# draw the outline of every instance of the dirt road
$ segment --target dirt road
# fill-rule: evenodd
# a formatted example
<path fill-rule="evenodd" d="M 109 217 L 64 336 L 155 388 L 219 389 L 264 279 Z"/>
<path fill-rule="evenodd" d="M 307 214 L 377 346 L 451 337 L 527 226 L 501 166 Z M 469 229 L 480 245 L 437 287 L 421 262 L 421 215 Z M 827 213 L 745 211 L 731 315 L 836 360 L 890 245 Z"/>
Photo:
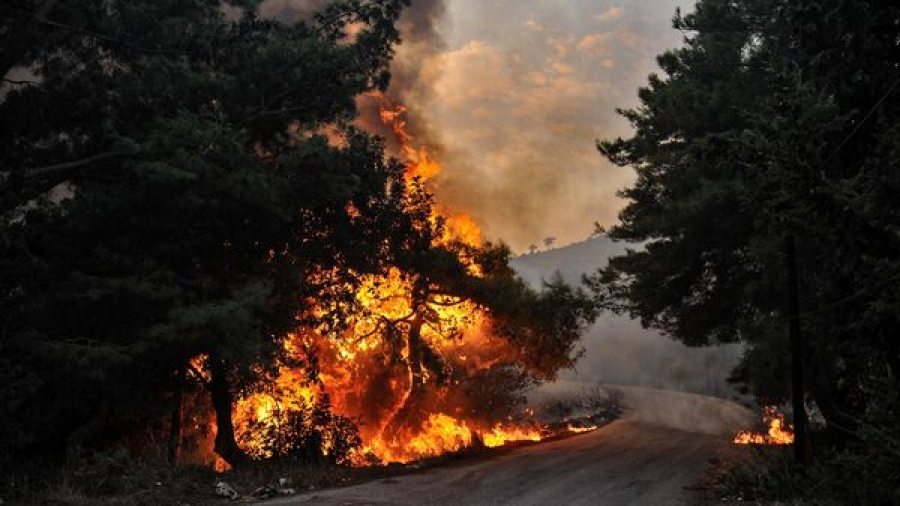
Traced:
<path fill-rule="evenodd" d="M 691 505 L 691 493 L 683 488 L 694 483 L 707 467 L 708 459 L 715 456 L 720 446 L 728 443 L 728 436 L 716 432 L 728 432 L 748 414 L 740 408 L 716 399 L 642 389 L 626 389 L 626 403 L 632 408 L 624 417 L 594 432 L 518 449 L 492 459 L 427 471 L 346 488 L 314 492 L 278 502 L 282 505 L 350 506 L 369 505 L 411 506 L 415 505 L 472 506 L 494 505 L 525 506 L 578 505 L 621 506 Z M 692 418 L 707 422 L 693 432 Z M 719 420 L 719 426 L 707 420 Z M 675 414 L 669 418 L 664 411 Z"/>

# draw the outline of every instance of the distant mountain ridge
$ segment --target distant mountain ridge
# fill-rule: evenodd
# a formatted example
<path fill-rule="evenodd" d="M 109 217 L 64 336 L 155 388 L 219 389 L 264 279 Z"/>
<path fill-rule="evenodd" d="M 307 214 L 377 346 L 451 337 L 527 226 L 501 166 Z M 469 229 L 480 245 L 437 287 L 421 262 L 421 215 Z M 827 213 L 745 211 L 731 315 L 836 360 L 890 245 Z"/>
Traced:
<path fill-rule="evenodd" d="M 633 248 L 637 246 L 622 242 L 616 242 L 603 235 L 598 235 L 587 240 L 562 247 L 531 254 L 526 254 L 513 258 L 510 264 L 525 281 L 534 286 L 539 285 L 541 279 L 549 279 L 555 272 L 559 272 L 568 283 L 575 284 L 580 282 L 582 274 L 593 272 L 600 268 L 605 267 L 610 257 L 624 254 L 627 248 Z"/>

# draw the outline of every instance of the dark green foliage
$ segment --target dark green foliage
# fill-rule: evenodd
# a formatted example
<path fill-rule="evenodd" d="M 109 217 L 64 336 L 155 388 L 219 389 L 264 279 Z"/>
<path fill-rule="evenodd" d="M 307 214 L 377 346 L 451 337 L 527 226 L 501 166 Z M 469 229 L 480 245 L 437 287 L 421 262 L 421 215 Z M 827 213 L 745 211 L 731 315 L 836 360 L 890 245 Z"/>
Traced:
<path fill-rule="evenodd" d="M 520 366 L 513 363 L 499 363 L 488 369 L 479 371 L 470 378 L 466 378 L 461 386 L 467 400 L 471 406 L 477 406 L 479 416 L 484 420 L 491 423 L 497 423 L 512 420 L 514 416 L 518 415 L 517 411 L 526 403 L 525 392 L 537 384 L 535 378 Z"/>
<path fill-rule="evenodd" d="M 630 202 L 612 236 L 631 241 L 648 241 L 644 249 L 613 260 L 611 269 L 593 280 L 605 297 L 622 298 L 621 307 L 688 344 L 736 341 L 765 342 L 760 326 L 771 326 L 784 307 L 781 235 L 789 232 L 798 235 L 803 285 L 804 327 L 819 339 L 808 351 L 824 359 L 813 363 L 828 370 L 827 361 L 867 347 L 883 350 L 886 360 L 897 361 L 896 340 L 877 336 L 891 326 L 896 314 L 872 309 L 894 307 L 896 298 L 887 280 L 896 276 L 898 204 L 883 197 L 898 185 L 897 157 L 892 142 L 898 112 L 895 100 L 878 101 L 899 78 L 896 49 L 860 58 L 843 51 L 841 44 L 889 46 L 897 33 L 893 23 L 900 13 L 888 3 L 835 2 L 832 9 L 775 2 L 746 0 L 739 2 L 703 1 L 692 15 L 676 18 L 676 26 L 689 34 L 683 47 L 658 58 L 669 78 L 650 77 L 650 87 L 640 91 L 642 107 L 622 112 L 636 127 L 634 138 L 600 143 L 602 152 L 616 163 L 635 165 L 639 181 L 622 193 Z M 870 85 L 847 84 L 848 73 Z"/>
<path fill-rule="evenodd" d="M 612 236 L 645 244 L 645 248 L 612 260 L 609 268 L 591 280 L 600 301 L 627 311 L 692 346 L 740 340 L 748 349 L 734 379 L 766 401 L 780 401 L 787 397 L 789 351 L 786 333 L 786 276 L 782 245 L 785 234 L 795 236 L 800 277 L 800 323 L 807 340 L 805 387 L 829 421 L 830 442 L 863 440 L 860 423 L 863 413 L 886 402 L 880 391 L 863 387 L 873 374 L 896 386 L 900 360 L 900 342 L 896 338 L 900 301 L 897 281 L 900 277 L 900 158 L 897 146 L 900 117 L 900 53 L 897 43 L 900 8 L 890 1 L 851 1 L 791 2 L 775 0 L 701 0 L 693 14 L 675 17 L 675 26 L 686 33 L 684 46 L 658 57 L 666 78 L 651 76 L 637 109 L 621 112 L 636 128 L 632 138 L 600 142 L 600 150 L 614 163 L 636 167 L 638 181 L 622 193 L 629 201 Z"/>
<path fill-rule="evenodd" d="M 322 291 L 307 275 L 318 270 L 377 269 L 384 258 L 382 228 L 402 212 L 402 174 L 399 165 L 385 160 L 381 142 L 341 125 L 355 115 L 354 96 L 383 84 L 397 33 L 393 26 L 404 1 L 387 2 L 340 2 L 309 23 L 285 24 L 257 19 L 251 7 L 235 23 L 226 22 L 218 2 L 54 2 L 44 18 L 27 21 L 43 2 L 4 2 L 1 34 L 28 42 L 27 51 L 4 45 L 2 61 L 34 70 L 36 82 L 6 86 L 0 104 L 0 183 L 2 222 L 2 336 L 0 346 L 4 378 L 0 418 L 4 423 L 0 444 L 2 455 L 57 455 L 83 447 L 101 447 L 140 427 L 153 426 L 165 412 L 176 372 L 192 357 L 205 353 L 218 365 L 221 405 L 271 366 L 285 334 L 310 299 Z M 314 131 L 329 123 L 344 131 L 344 143 L 335 146 Z M 353 41 L 343 35 L 350 22 L 362 22 Z"/>
<path fill-rule="evenodd" d="M 332 3 L 310 20 L 289 24 L 257 18 L 255 1 L 162 0 L 102 1 L 11 0 L 0 6 L 0 263 L 0 467 L 13 466 L 25 458 L 75 462 L 98 450 L 114 449 L 138 432 L 169 442 L 165 421 L 178 418 L 179 399 L 197 396 L 196 388 L 206 388 L 217 416 L 216 452 L 234 464 L 247 461 L 234 440 L 231 412 L 234 396 L 260 388 L 285 358 L 281 340 L 300 324 L 340 327 L 355 307 L 354 293 L 362 276 L 397 267 L 417 279 L 416 297 L 466 297 L 492 309 L 505 335 L 522 349 L 522 364 L 539 377 L 551 377 L 559 367 L 570 365 L 579 330 L 593 313 L 585 295 L 556 283 L 541 296 L 525 288 L 508 267 L 509 250 L 504 247 L 434 246 L 443 223 L 431 224 L 432 200 L 420 184 L 408 189 L 401 164 L 385 157 L 383 142 L 351 127 L 358 94 L 387 87 L 393 46 L 399 39 L 395 23 L 407 0 L 349 0 Z M 359 439 L 351 424 L 322 405 L 289 415 L 288 431 L 270 434 L 274 456 L 320 455 L 326 445 L 333 460 L 342 460 Z M 414 348 L 416 361 L 437 372 L 445 366 L 421 341 Z M 474 257 L 486 276 L 472 276 L 462 258 Z M 314 319 L 307 311 L 313 304 L 331 311 Z M 332 432 L 308 432 L 311 421 Z M 427 312 L 417 316 L 423 325 L 436 316 Z M 316 374 L 315 357 L 310 354 L 309 375 Z"/>
<path fill-rule="evenodd" d="M 900 406 L 896 387 L 879 380 L 866 386 L 878 395 L 879 404 L 869 406 L 861 419 L 856 420 L 858 438 L 845 446 L 821 448 L 815 459 L 804 469 L 799 469 L 785 450 L 768 448 L 762 456 L 739 463 L 722 476 L 717 486 L 720 493 L 729 496 L 741 497 L 743 501 L 788 501 L 802 499 L 798 504 L 887 506 L 900 505 L 900 424 L 896 415 Z"/>
<path fill-rule="evenodd" d="M 539 293 L 530 289 L 514 274 L 508 264 L 509 252 L 505 246 L 493 248 L 489 246 L 476 253 L 474 258 L 485 276 L 471 280 L 469 288 L 472 299 L 488 308 L 494 321 L 494 330 L 519 350 L 518 358 L 531 374 L 542 380 L 554 379 L 558 370 L 572 367 L 582 354 L 578 342 L 583 331 L 597 316 L 599 308 L 587 293 L 580 288 L 574 288 L 565 283 L 559 275 L 545 281 Z"/>

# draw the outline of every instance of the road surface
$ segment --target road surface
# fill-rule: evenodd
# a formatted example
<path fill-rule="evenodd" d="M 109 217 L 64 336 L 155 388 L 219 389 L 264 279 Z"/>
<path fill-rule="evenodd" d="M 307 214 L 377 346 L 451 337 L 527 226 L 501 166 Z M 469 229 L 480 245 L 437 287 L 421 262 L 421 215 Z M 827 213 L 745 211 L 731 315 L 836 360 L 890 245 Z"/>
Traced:
<path fill-rule="evenodd" d="M 491 459 L 434 469 L 345 488 L 312 492 L 274 503 L 279 505 L 354 506 L 373 505 L 412 506 L 416 505 L 471 506 L 505 505 L 516 506 L 586 505 L 599 506 L 647 506 L 688 505 L 692 503 L 692 493 L 684 489 L 700 478 L 720 447 L 727 444 L 733 429 L 747 421 L 748 413 L 741 408 L 717 399 L 644 389 L 625 389 L 625 402 L 630 408 L 626 415 L 597 431 L 513 450 Z"/>

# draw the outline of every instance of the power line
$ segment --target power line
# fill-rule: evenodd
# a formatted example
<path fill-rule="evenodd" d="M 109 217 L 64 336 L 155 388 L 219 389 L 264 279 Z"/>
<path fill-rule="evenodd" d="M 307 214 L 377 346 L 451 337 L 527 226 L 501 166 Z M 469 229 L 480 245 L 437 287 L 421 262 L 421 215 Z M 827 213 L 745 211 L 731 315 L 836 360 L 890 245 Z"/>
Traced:
<path fill-rule="evenodd" d="M 879 99 L 868 111 L 852 131 L 847 134 L 838 145 L 820 166 L 820 172 L 823 172 L 828 163 L 834 158 L 872 116 L 880 106 L 900 84 L 900 77 L 898 77 L 882 95 Z M 797 318 L 808 318 L 819 314 L 823 312 L 833 310 L 848 304 L 876 289 L 880 289 L 889 284 L 900 279 L 900 271 L 894 275 L 883 281 L 872 286 L 867 286 L 848 296 L 824 307 L 802 313 Z"/>
<path fill-rule="evenodd" d="M 900 77 L 893 82 L 893 83 L 881 97 L 869 110 L 859 123 L 855 127 L 841 142 L 829 156 L 825 160 L 822 164 L 823 169 L 841 150 L 846 144 L 870 118 L 878 107 L 883 103 L 898 85 L 900 85 Z"/>

